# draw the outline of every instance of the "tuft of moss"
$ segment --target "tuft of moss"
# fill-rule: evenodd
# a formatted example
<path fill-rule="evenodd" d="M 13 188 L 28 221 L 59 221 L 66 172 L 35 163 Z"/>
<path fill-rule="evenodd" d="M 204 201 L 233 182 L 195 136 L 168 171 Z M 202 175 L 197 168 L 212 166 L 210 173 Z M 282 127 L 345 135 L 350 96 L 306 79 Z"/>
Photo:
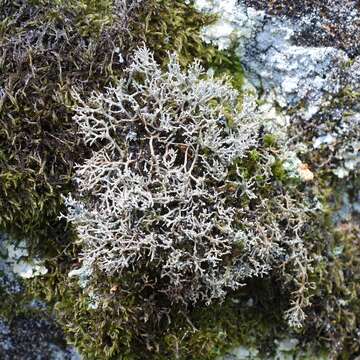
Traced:
<path fill-rule="evenodd" d="M 214 16 L 206 15 L 195 9 L 193 0 L 188 4 L 180 0 L 160 0 L 153 3 L 148 13 L 145 18 L 145 25 L 144 39 L 147 45 L 153 52 L 158 63 L 163 64 L 168 60 L 167 52 L 177 52 L 180 65 L 186 66 L 193 62 L 194 58 L 200 59 L 205 63 L 209 64 L 216 55 L 216 48 L 207 46 L 201 39 L 201 30 L 203 26 L 210 24 L 215 20 Z"/>
<path fill-rule="evenodd" d="M 274 354 L 274 339 L 284 333 L 286 326 L 280 314 L 286 306 L 286 293 L 279 293 L 281 288 L 276 278 L 251 282 L 244 288 L 228 296 L 224 303 L 214 303 L 209 307 L 204 305 L 188 308 L 178 305 L 170 307 L 161 296 L 154 296 L 150 301 L 147 288 L 135 285 L 132 278 L 124 279 L 114 278 L 110 279 L 98 274 L 87 289 L 80 288 L 76 280 L 67 278 L 63 273 L 53 268 L 54 271 L 41 278 L 34 279 L 28 287 L 28 292 L 53 304 L 58 318 L 63 325 L 69 339 L 87 359 L 99 359 L 164 360 L 171 359 L 188 360 L 192 359 L 203 360 L 213 360 L 237 344 L 256 346 L 264 354 Z M 96 288 L 102 294 L 96 301 L 98 307 L 92 307 L 91 290 Z"/>
<path fill-rule="evenodd" d="M 264 144 L 267 147 L 275 147 L 277 143 L 277 139 L 275 135 L 267 133 L 268 134 L 265 134 L 263 138 Z"/>
<path fill-rule="evenodd" d="M 97 89 L 101 89 L 121 73 L 121 65 L 116 52 L 118 46 L 126 59 L 126 49 L 132 46 L 131 39 L 125 36 L 120 27 L 117 27 L 118 19 L 111 0 L 96 1 L 92 0 L 39 0 L 21 1 L 2 1 L 0 5 L 0 196 L 0 228 L 15 236 L 45 242 L 57 236 L 59 225 L 57 218 L 62 210 L 61 194 L 67 193 L 71 188 L 71 180 L 74 164 L 87 157 L 90 152 L 78 138 L 76 125 L 72 120 L 74 103 L 70 93 L 75 86 L 85 96 Z"/>
<path fill-rule="evenodd" d="M 189 66 L 196 58 L 200 60 L 205 69 L 213 68 L 215 76 L 228 75 L 234 88 L 241 90 L 244 78 L 244 74 L 242 66 L 239 59 L 235 54 L 236 44 L 230 49 L 220 51 L 217 47 L 210 44 L 206 44 L 202 39 L 201 33 L 204 27 L 215 22 L 217 18 L 215 15 L 206 14 L 198 11 L 194 5 L 194 0 L 186 2 L 179 0 L 159 0 L 151 4 L 148 9 L 145 19 L 145 28 L 143 36 L 145 42 L 148 48 L 154 53 L 156 61 L 164 66 L 168 59 L 167 52 L 177 52 L 179 63 L 184 67 Z"/>

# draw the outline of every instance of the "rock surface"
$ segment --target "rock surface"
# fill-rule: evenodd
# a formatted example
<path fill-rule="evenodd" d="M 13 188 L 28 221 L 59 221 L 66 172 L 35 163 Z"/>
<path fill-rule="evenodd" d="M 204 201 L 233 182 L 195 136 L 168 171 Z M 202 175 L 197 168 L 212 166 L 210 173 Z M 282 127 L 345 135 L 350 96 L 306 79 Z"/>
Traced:
<path fill-rule="evenodd" d="M 331 153 L 331 160 L 327 165 L 338 178 L 346 178 L 360 169 L 360 132 L 359 128 L 360 109 L 356 97 L 359 92 L 360 82 L 360 56 L 349 50 L 356 50 L 356 39 L 360 31 L 359 2 L 351 1 L 320 1 L 291 2 L 284 0 L 267 2 L 255 0 L 229 0 L 225 1 L 213 0 L 197 0 L 196 5 L 200 10 L 219 14 L 218 22 L 204 29 L 203 40 L 217 44 L 220 49 L 233 47 L 245 70 L 246 79 L 254 86 L 262 100 L 279 109 L 278 118 L 287 119 L 284 125 L 297 124 L 303 129 L 308 128 L 312 137 L 307 144 L 296 144 L 311 151 L 319 149 Z M 353 42 L 349 44 L 345 41 L 322 39 L 318 32 L 309 28 L 312 23 L 309 19 L 317 19 L 317 25 L 320 29 L 328 22 L 340 28 L 344 27 Z M 354 100 L 345 102 L 341 100 L 348 93 Z M 314 43 L 307 41 L 310 32 L 313 36 Z"/>
<path fill-rule="evenodd" d="M 236 46 L 236 55 L 238 55 L 246 71 L 247 78 L 270 99 L 275 102 L 283 108 L 293 108 L 304 103 L 303 111 L 305 118 L 309 118 L 318 111 L 326 96 L 338 93 L 343 85 L 342 83 L 344 67 L 350 60 L 345 52 L 334 47 L 299 46 L 294 39 L 303 28 L 307 21 L 294 20 L 283 17 L 271 16 L 267 14 L 262 10 L 246 6 L 244 2 L 238 2 L 234 0 L 223 1 L 215 0 L 198 0 L 197 5 L 200 10 L 221 13 L 221 17 L 217 23 L 205 29 L 203 40 L 217 44 L 220 49 Z"/>
<path fill-rule="evenodd" d="M 80 360 L 80 357 L 74 348 L 66 344 L 65 337 L 63 332 L 52 315 L 49 313 L 46 305 L 36 300 L 28 299 L 25 293 L 25 288 L 23 284 L 24 279 L 45 273 L 46 269 L 39 261 L 30 263 L 26 261 L 27 251 L 23 244 L 16 246 L 9 242 L 8 237 L 0 233 L 0 297 L 2 303 L 0 307 L 0 359 L 5 360 Z M 8 309 L 5 307 L 8 303 Z"/>
<path fill-rule="evenodd" d="M 294 23 L 300 23 L 300 27 L 295 36 L 296 45 L 319 47 L 333 47 L 344 50 L 350 58 L 360 55 L 360 2 L 357 0 L 308 0 L 300 1 L 278 0 L 269 1 L 257 0 L 243 0 L 246 5 L 259 10 L 264 10 L 267 14 L 278 16 L 289 19 Z"/>

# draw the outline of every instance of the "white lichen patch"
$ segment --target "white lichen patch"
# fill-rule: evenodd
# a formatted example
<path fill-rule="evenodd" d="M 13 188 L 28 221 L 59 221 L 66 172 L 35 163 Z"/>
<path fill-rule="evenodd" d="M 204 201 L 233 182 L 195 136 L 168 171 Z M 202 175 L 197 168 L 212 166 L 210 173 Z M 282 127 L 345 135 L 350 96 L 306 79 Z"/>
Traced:
<path fill-rule="evenodd" d="M 221 0 L 196 0 L 195 3 L 196 7 L 201 11 L 221 14 L 218 21 L 214 24 L 207 27 L 203 32 L 203 37 L 206 42 L 215 43 L 220 50 L 228 48 L 234 44 L 234 42 L 238 43 L 240 55 L 242 55 L 240 49 L 245 50 L 243 45 L 250 41 L 255 36 L 257 29 L 261 26 L 265 13 L 262 11 L 257 11 L 251 8 L 246 8 L 239 5 L 237 0 L 219 1 Z"/>
<path fill-rule="evenodd" d="M 37 259 L 29 259 L 29 254 L 24 240 L 16 245 L 12 243 L 8 240 L 4 242 L 3 247 L 5 247 L 7 251 L 7 257 L 3 261 L 8 265 L 12 272 L 16 274 L 20 277 L 26 279 L 32 278 L 36 276 L 45 275 L 48 271 L 41 260 Z"/>
<path fill-rule="evenodd" d="M 236 52 L 245 68 L 247 77 L 260 89 L 265 90 L 266 97 L 271 99 L 284 108 L 294 107 L 304 102 L 303 116 L 308 119 L 318 111 L 325 95 L 335 94 L 339 91 L 341 67 L 349 60 L 343 50 L 327 47 L 305 47 L 294 45 L 292 39 L 295 33 L 302 25 L 301 20 L 296 22 L 282 18 L 270 17 L 263 12 L 246 6 L 241 2 L 230 0 L 226 1 L 211 0 L 195 2 L 200 10 L 219 14 L 219 19 L 217 23 L 204 29 L 204 40 L 214 43 L 221 49 L 236 45 Z"/>
<path fill-rule="evenodd" d="M 68 274 L 69 279 L 70 278 L 74 278 L 72 277 L 78 278 L 79 286 L 82 288 L 86 288 L 89 282 L 91 274 L 92 274 L 92 269 L 84 265 L 79 268 L 71 270 Z"/>
<path fill-rule="evenodd" d="M 315 139 L 313 143 L 313 147 L 316 149 L 320 148 L 323 145 L 331 145 L 335 143 L 336 141 L 336 136 L 335 136 L 332 134 L 327 134 L 325 135 L 319 136 L 319 137 Z"/>
<path fill-rule="evenodd" d="M 88 309 L 93 310 L 98 308 L 99 304 L 100 297 L 92 289 L 88 289 L 88 286 L 90 282 L 93 271 L 92 268 L 85 265 L 83 265 L 80 267 L 72 270 L 68 273 L 68 277 L 71 278 L 76 278 L 81 289 L 83 289 L 83 293 L 87 296 L 88 305 Z"/>
<path fill-rule="evenodd" d="M 237 347 L 226 353 L 226 355 L 220 357 L 216 360 L 301 360 L 306 359 L 323 360 L 327 360 L 329 356 L 325 355 L 316 355 L 310 351 L 308 352 L 299 349 L 299 340 L 295 338 L 285 338 L 281 339 L 277 339 L 274 341 L 275 349 L 275 354 L 266 356 L 260 353 L 260 351 L 254 346 L 251 347 L 242 345 Z"/>
<path fill-rule="evenodd" d="M 203 32 L 203 39 L 207 42 L 216 44 L 220 50 L 228 48 L 236 42 L 238 45 L 238 51 L 240 56 L 245 50 L 245 46 L 250 40 L 254 38 L 258 30 L 261 26 L 265 16 L 264 12 L 242 6 L 237 0 L 229 0 L 225 1 L 215 0 L 196 0 L 195 5 L 200 11 L 219 14 L 219 18 L 217 22 L 205 28 Z"/>

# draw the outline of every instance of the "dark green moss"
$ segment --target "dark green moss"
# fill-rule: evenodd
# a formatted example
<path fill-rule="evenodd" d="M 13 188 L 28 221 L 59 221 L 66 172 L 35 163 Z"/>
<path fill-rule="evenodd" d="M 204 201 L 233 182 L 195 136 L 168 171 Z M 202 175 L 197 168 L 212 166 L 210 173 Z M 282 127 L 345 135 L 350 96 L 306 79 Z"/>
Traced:
<path fill-rule="evenodd" d="M 0 113 L 0 228 L 16 236 L 43 242 L 55 237 L 60 227 L 57 218 L 62 210 L 61 194 L 66 194 L 72 187 L 71 180 L 74 164 L 81 161 L 88 156 L 88 151 L 77 135 L 77 129 L 72 119 L 74 102 L 70 93 L 74 87 L 85 97 L 94 90 L 100 90 L 121 73 L 121 64 L 114 59 L 114 50 L 117 46 L 125 51 L 123 57 L 133 45 L 128 37 L 124 37 L 117 25 L 116 15 L 113 10 L 111 1 L 75 0 L 52 1 L 40 0 L 38 1 L 1 1 L 0 8 L 0 80 L 1 87 Z"/>
<path fill-rule="evenodd" d="M 87 359 L 114 359 L 153 360 L 182 359 L 212 360 L 230 348 L 238 344 L 255 346 L 265 353 L 270 354 L 274 349 L 274 337 L 281 335 L 285 328 L 281 315 L 286 303 L 284 295 L 276 292 L 281 288 L 274 279 L 260 280 L 250 283 L 247 287 L 229 296 L 223 304 L 215 303 L 209 307 L 201 304 L 193 308 L 186 308 L 180 305 L 168 306 L 162 297 L 155 294 L 149 298 L 148 290 L 133 283 L 131 279 L 122 279 L 99 276 L 86 291 L 79 288 L 76 281 L 71 280 L 59 272 L 55 272 L 33 282 L 29 288 L 29 292 L 41 297 L 54 304 L 59 319 L 63 323 L 69 338 L 81 351 Z M 97 309 L 89 308 L 88 290 L 94 288 L 99 296 L 97 301 L 98 305 Z"/>
<path fill-rule="evenodd" d="M 346 359 L 351 359 L 360 354 L 360 343 L 358 339 L 360 312 L 360 249 L 359 245 L 360 233 L 359 227 L 354 223 L 354 219 L 349 219 L 334 225 L 333 216 L 335 209 L 328 206 L 333 202 L 327 199 L 328 208 L 322 219 L 318 218 L 318 228 L 310 234 L 308 240 L 312 243 L 311 251 L 319 257 L 311 277 L 315 285 L 311 295 L 311 304 L 303 333 L 305 343 L 311 344 L 317 348 L 328 348 L 331 358 Z"/>

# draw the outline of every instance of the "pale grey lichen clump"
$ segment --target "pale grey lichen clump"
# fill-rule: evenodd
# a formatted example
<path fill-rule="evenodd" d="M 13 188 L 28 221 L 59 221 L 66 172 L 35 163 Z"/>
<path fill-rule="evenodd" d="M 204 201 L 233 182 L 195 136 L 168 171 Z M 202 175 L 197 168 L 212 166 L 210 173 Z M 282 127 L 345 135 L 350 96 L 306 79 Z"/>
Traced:
<path fill-rule="evenodd" d="M 223 257 L 230 252 L 233 243 L 242 241 L 246 236 L 232 226 L 236 212 L 234 208 L 227 206 L 224 192 L 215 187 L 226 186 L 226 167 L 235 159 L 243 156 L 246 150 L 255 143 L 254 132 L 257 124 L 245 120 L 240 126 L 238 118 L 231 129 L 226 127 L 225 105 L 235 106 L 236 92 L 221 82 L 213 80 L 200 80 L 204 70 L 196 63 L 186 73 L 182 73 L 175 57 L 171 55 L 167 73 L 163 73 L 145 48 L 138 50 L 128 70 L 133 91 L 129 93 L 123 81 L 115 88 L 109 88 L 106 94 L 96 94 L 88 103 L 78 108 L 76 118 L 87 143 L 92 144 L 100 140 L 106 140 L 107 144 L 83 165 L 78 167 L 76 180 L 81 193 L 96 193 L 96 202 L 87 207 L 68 197 L 69 219 L 78 223 L 77 229 L 85 244 L 83 259 L 88 266 L 95 264 L 102 270 L 111 273 L 132 267 L 146 254 L 148 262 L 159 263 L 161 253 L 166 253 L 165 259 L 161 259 L 162 276 L 169 279 L 169 294 L 176 299 L 180 297 L 194 302 L 200 299 L 210 300 L 223 295 L 223 287 L 237 288 L 245 274 L 237 277 L 233 269 L 219 266 Z M 259 263 L 259 268 L 249 268 L 248 273 L 266 271 Z M 244 183 L 244 191 L 251 193 L 251 184 Z M 190 281 L 186 278 L 186 273 L 193 273 L 196 277 Z M 186 298 L 182 289 L 188 287 Z"/>
<path fill-rule="evenodd" d="M 267 199 L 254 192 L 255 179 L 246 179 L 237 163 L 247 156 L 258 143 L 259 120 L 253 112 L 249 113 L 245 102 L 242 109 L 236 109 L 237 92 L 223 80 L 206 77 L 199 63 L 194 63 L 186 72 L 181 70 L 175 55 L 170 55 L 167 72 L 162 71 L 147 48 L 139 48 L 126 71 L 127 77 L 103 93 L 94 93 L 90 99 L 78 99 L 75 119 L 86 142 L 96 149 L 92 157 L 77 167 L 76 178 L 78 194 L 65 199 L 68 210 L 67 219 L 75 224 L 82 247 L 83 267 L 97 269 L 110 275 L 140 270 L 139 276 L 144 278 L 157 272 L 164 283 L 160 290 L 172 301 L 188 303 L 203 301 L 208 304 L 214 299 L 224 298 L 228 290 L 240 288 L 247 279 L 266 276 L 278 265 L 293 264 L 287 275 L 296 280 L 292 308 L 285 314 L 292 326 L 300 326 L 305 316 L 303 310 L 308 304 L 306 297 L 307 273 L 311 263 L 301 238 L 308 210 L 304 204 L 298 203 L 287 194 L 278 194 L 275 199 Z M 271 179 L 274 157 L 262 153 L 262 177 Z M 253 209 L 241 204 L 257 199 Z"/>
<path fill-rule="evenodd" d="M 215 80 L 200 80 L 204 70 L 196 63 L 185 74 L 181 71 L 175 57 L 171 55 L 167 73 L 162 73 L 149 51 L 144 48 L 138 50 L 128 70 L 133 91 L 129 93 L 123 81 L 117 87 L 109 88 L 106 94 L 97 94 L 86 104 L 78 108 L 76 119 L 88 144 L 104 139 L 108 143 L 83 165 L 78 167 L 76 180 L 80 191 L 96 195 L 96 202 L 88 206 L 80 204 L 69 197 L 67 203 L 70 211 L 68 218 L 78 224 L 77 228 L 85 246 L 82 260 L 90 267 L 94 264 L 110 274 L 134 266 L 146 254 L 148 262 L 158 263 L 162 252 L 166 254 L 161 264 L 162 276 L 169 279 L 169 293 L 172 297 L 194 302 L 200 299 L 209 301 L 214 297 L 223 297 L 223 287 L 237 288 L 246 276 L 267 271 L 267 263 L 250 266 L 242 273 L 220 266 L 224 256 L 230 253 L 233 243 L 245 241 L 248 235 L 234 228 L 233 224 L 237 209 L 226 205 L 225 189 L 226 185 L 227 166 L 235 159 L 244 156 L 246 150 L 255 144 L 256 123 L 252 119 L 236 118 L 231 129 L 226 126 L 225 105 L 234 106 L 237 93 L 227 85 Z M 244 191 L 251 195 L 251 184 L 244 183 Z M 194 273 L 194 279 L 186 279 L 186 273 Z M 182 289 L 188 287 L 186 298 Z"/>

